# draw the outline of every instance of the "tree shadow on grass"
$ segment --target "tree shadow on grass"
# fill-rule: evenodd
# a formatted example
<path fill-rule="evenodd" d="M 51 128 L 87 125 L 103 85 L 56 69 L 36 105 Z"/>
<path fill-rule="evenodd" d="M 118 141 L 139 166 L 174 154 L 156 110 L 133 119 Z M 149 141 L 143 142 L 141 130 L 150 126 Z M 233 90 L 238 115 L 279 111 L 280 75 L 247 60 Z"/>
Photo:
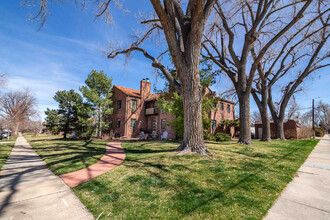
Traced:
<path fill-rule="evenodd" d="M 299 148 L 296 148 L 282 156 L 275 161 L 267 165 L 262 165 L 258 168 L 256 167 L 252 170 L 256 170 L 250 174 L 239 175 L 242 177 L 236 182 L 234 182 L 227 186 L 224 190 L 220 191 L 216 191 L 213 189 L 201 189 L 197 187 L 197 186 L 186 181 L 185 185 L 186 189 L 179 192 L 173 196 L 173 200 L 177 201 L 178 204 L 174 206 L 182 215 L 187 216 L 198 209 L 208 209 L 203 206 L 206 206 L 213 201 L 224 202 L 223 205 L 229 205 L 233 203 L 232 199 L 228 198 L 227 194 L 231 191 L 244 184 L 252 181 L 252 184 L 256 179 L 259 181 L 264 181 L 257 176 L 258 174 L 270 169 L 274 165 L 278 163 L 299 150 Z M 247 200 L 249 198 L 243 198 Z M 252 204 L 257 201 L 255 201 L 250 204 Z M 251 203 L 247 203 L 248 205 Z"/>
<path fill-rule="evenodd" d="M 168 205 L 170 208 L 175 210 L 183 216 L 189 216 L 197 210 L 197 209 L 206 213 L 212 207 L 209 205 L 215 201 L 225 207 L 239 201 L 239 203 L 248 208 L 254 206 L 263 206 L 263 201 L 258 198 L 250 198 L 240 193 L 230 195 L 230 192 L 240 187 L 244 191 L 249 190 L 253 190 L 254 185 L 256 182 L 265 183 L 267 180 L 257 175 L 267 170 L 273 172 L 272 166 L 289 157 L 300 149 L 296 147 L 269 164 L 265 164 L 261 161 L 242 161 L 243 170 L 238 170 L 237 180 L 232 182 L 227 181 L 222 190 L 219 189 L 210 185 L 206 187 L 200 187 L 195 183 L 177 176 L 176 180 L 175 178 L 176 183 L 171 185 L 162 173 L 164 172 L 169 173 L 176 169 L 187 169 L 191 172 L 197 172 L 196 170 L 187 168 L 186 166 L 181 167 L 173 166 L 172 169 L 163 164 L 128 159 L 132 164 L 125 164 L 125 166 L 138 169 L 142 169 L 148 172 L 152 177 L 142 177 L 137 179 L 137 181 L 141 181 L 141 183 L 147 181 L 152 182 L 148 185 L 156 184 L 171 188 L 175 193 L 170 201 Z M 217 169 L 213 172 L 222 172 L 222 169 Z M 153 180 L 154 177 L 157 180 Z"/>
<path fill-rule="evenodd" d="M 75 167 L 80 167 L 80 169 L 86 168 L 93 164 L 88 163 L 88 158 L 102 157 L 106 151 L 106 144 L 101 142 L 100 143 L 96 143 L 89 140 L 84 142 L 83 144 L 79 143 L 73 144 L 73 142 L 68 142 L 64 139 L 60 139 L 56 142 L 49 145 L 45 147 L 39 146 L 33 146 L 34 150 L 38 153 L 41 158 L 46 161 L 47 165 L 53 172 L 57 171 L 66 167 L 71 167 L 74 169 L 71 171 L 76 171 Z"/>
<path fill-rule="evenodd" d="M 29 143 L 33 143 L 47 141 L 56 141 L 67 140 L 62 138 L 57 138 L 55 139 L 40 139 L 32 140 L 28 140 Z"/>

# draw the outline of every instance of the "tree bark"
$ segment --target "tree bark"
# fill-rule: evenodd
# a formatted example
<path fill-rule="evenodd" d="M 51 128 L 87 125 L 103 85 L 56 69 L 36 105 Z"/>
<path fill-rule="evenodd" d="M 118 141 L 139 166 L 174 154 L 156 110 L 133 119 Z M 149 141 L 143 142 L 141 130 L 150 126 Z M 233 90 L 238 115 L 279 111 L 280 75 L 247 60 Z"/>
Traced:
<path fill-rule="evenodd" d="M 183 140 L 177 151 L 183 151 L 179 154 L 194 152 L 204 155 L 206 155 L 208 152 L 207 148 L 204 142 L 203 134 L 202 115 L 202 87 L 200 83 L 199 74 L 192 74 L 196 77 L 192 76 L 189 81 L 189 79 L 184 80 L 182 83 L 183 88 L 181 94 L 183 102 L 184 112 L 184 135 Z M 196 69 L 192 71 L 199 71 Z"/>
<path fill-rule="evenodd" d="M 265 111 L 267 112 L 263 111 L 262 112 L 261 116 L 262 122 L 262 137 L 261 141 L 264 141 L 271 142 L 270 124 L 270 120 L 268 116 L 267 110 Z M 266 108 L 267 109 L 267 105 Z"/>
<path fill-rule="evenodd" d="M 278 118 L 275 120 L 274 121 L 276 129 L 276 138 L 281 140 L 285 140 L 284 127 L 284 117 L 280 118 Z"/>
<path fill-rule="evenodd" d="M 65 125 L 64 132 L 64 139 L 66 139 L 67 138 L 67 134 L 69 129 L 70 123 L 70 110 L 67 115 L 67 121 Z"/>
<path fill-rule="evenodd" d="M 241 144 L 253 145 L 252 144 L 251 137 L 250 118 L 250 93 L 245 93 L 244 95 L 240 95 L 238 96 L 239 100 L 239 110 L 240 130 L 238 143 Z"/>
<path fill-rule="evenodd" d="M 66 123 L 64 131 L 64 139 L 68 138 L 67 137 L 68 127 L 68 123 Z"/>
<path fill-rule="evenodd" d="M 16 136 L 18 135 L 19 126 L 19 122 L 17 122 L 16 121 L 14 130 L 13 135 Z"/>
<path fill-rule="evenodd" d="M 269 88 L 268 93 L 268 105 L 274 122 L 276 130 L 276 136 L 275 134 L 276 139 L 286 140 L 285 139 L 284 131 L 284 127 L 283 123 L 284 123 L 285 110 L 287 102 L 283 103 L 283 101 L 280 108 L 279 114 L 278 114 L 276 109 L 272 100 L 272 92 L 271 88 Z"/>
<path fill-rule="evenodd" d="M 268 114 L 268 93 L 268 89 L 267 85 L 262 84 L 261 95 L 261 101 L 257 95 L 256 91 L 253 89 L 251 93 L 257 105 L 261 116 L 262 124 L 262 136 L 261 141 L 266 141 L 271 142 L 270 124 L 270 120 Z"/>

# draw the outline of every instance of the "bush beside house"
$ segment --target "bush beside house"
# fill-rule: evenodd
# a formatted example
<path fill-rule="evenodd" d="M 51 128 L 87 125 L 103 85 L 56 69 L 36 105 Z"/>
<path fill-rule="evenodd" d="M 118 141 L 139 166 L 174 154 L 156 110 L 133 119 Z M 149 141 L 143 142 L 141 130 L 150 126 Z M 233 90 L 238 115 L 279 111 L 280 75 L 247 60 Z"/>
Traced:
<path fill-rule="evenodd" d="M 321 127 L 316 127 L 314 128 L 315 134 L 317 137 L 323 137 L 325 134 L 325 130 Z"/>
<path fill-rule="evenodd" d="M 216 134 L 208 133 L 204 133 L 204 138 L 205 140 L 214 141 L 221 142 L 226 141 L 230 141 L 231 139 L 230 135 L 229 135 L 225 133 L 214 133 Z"/>

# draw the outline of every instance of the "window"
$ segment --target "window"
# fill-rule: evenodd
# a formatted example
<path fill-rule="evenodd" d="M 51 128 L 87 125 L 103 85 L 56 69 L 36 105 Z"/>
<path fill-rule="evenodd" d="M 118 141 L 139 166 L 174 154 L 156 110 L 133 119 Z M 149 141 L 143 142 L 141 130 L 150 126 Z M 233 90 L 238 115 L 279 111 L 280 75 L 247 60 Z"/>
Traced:
<path fill-rule="evenodd" d="M 212 124 L 211 128 L 212 130 L 216 130 L 216 120 L 212 120 Z"/>
<path fill-rule="evenodd" d="M 133 114 L 134 113 L 136 112 L 137 104 L 137 100 L 132 100 L 132 105 L 131 106 Z"/>
<path fill-rule="evenodd" d="M 217 104 L 218 103 L 212 103 L 212 107 L 210 108 L 215 109 Z"/>
<path fill-rule="evenodd" d="M 117 100 L 117 109 L 121 109 L 121 104 L 122 104 L 121 100 Z"/>
<path fill-rule="evenodd" d="M 166 129 L 166 122 L 163 118 L 161 121 L 161 129 L 164 130 Z"/>
<path fill-rule="evenodd" d="M 116 123 L 116 127 L 119 128 L 120 128 L 120 120 L 121 122 L 120 118 L 117 118 Z"/>
<path fill-rule="evenodd" d="M 132 131 L 135 131 L 136 125 L 136 119 L 131 119 L 131 127 Z"/>
<path fill-rule="evenodd" d="M 231 105 L 227 104 L 227 112 L 230 113 L 230 106 Z"/>
<path fill-rule="evenodd" d="M 224 110 L 224 106 L 222 102 L 220 104 L 221 110 Z"/>

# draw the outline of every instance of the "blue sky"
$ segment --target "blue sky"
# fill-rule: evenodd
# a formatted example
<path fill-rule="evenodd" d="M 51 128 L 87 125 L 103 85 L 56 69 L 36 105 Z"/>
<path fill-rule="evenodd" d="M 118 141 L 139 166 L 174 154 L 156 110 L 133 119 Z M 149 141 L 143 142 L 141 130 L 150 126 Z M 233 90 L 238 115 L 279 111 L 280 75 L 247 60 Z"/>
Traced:
<path fill-rule="evenodd" d="M 151 63 L 140 54 L 136 53 L 125 63 L 125 57 L 121 56 L 114 60 L 106 58 L 102 51 L 107 51 L 108 46 L 115 43 L 124 46 L 130 41 L 130 35 L 140 27 L 136 19 L 138 12 L 150 12 L 151 5 L 148 0 L 138 1 L 127 1 L 124 5 L 130 12 L 125 13 L 119 10 L 113 10 L 115 24 L 105 24 L 102 19 L 95 20 L 93 13 L 87 10 L 81 10 L 76 5 L 68 3 L 55 3 L 50 6 L 51 13 L 43 29 L 38 32 L 38 25 L 27 20 L 32 9 L 21 6 L 20 0 L 12 0 L 8 1 L 1 1 L 0 6 L 0 74 L 8 73 L 7 89 L 12 90 L 28 88 L 34 92 L 39 102 L 39 112 L 43 118 L 43 111 L 47 108 L 57 108 L 56 103 L 53 99 L 54 93 L 59 90 L 66 90 L 73 89 L 78 90 L 79 86 L 83 85 L 88 73 L 93 69 L 98 70 L 104 70 L 109 76 L 113 77 L 113 84 L 139 89 L 139 80 L 149 77 L 152 83 L 160 87 L 164 84 L 152 68 Z M 297 99 L 301 107 L 307 107 L 311 105 L 312 98 L 319 99 L 330 103 L 330 78 L 329 69 L 316 74 L 304 84 L 305 92 L 298 94 Z M 212 90 L 223 91 L 230 86 L 230 82 L 223 76 L 218 84 L 213 86 Z M 145 47 L 152 53 L 157 54 L 157 47 L 148 43 Z M 254 102 L 251 98 L 252 110 L 256 109 Z M 168 65 L 169 61 L 164 61 Z"/>

